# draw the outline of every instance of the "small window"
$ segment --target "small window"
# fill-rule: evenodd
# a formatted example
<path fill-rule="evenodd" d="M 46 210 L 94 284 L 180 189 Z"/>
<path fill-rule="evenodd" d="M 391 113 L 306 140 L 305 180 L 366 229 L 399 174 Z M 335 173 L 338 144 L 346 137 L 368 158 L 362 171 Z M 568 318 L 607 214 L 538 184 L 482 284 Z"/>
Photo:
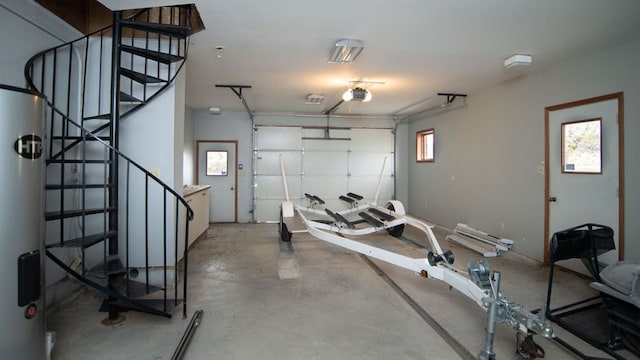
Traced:
<path fill-rule="evenodd" d="M 434 138 L 435 136 L 434 129 L 426 129 L 428 130 L 423 130 L 416 133 L 416 162 L 434 162 Z"/>
<path fill-rule="evenodd" d="M 601 118 L 593 119 L 564 123 L 561 125 L 562 135 L 562 173 L 602 174 L 602 155 Z"/>
<path fill-rule="evenodd" d="M 227 151 L 206 151 L 206 165 L 207 163 L 206 174 L 208 176 L 228 176 L 228 156 Z"/>

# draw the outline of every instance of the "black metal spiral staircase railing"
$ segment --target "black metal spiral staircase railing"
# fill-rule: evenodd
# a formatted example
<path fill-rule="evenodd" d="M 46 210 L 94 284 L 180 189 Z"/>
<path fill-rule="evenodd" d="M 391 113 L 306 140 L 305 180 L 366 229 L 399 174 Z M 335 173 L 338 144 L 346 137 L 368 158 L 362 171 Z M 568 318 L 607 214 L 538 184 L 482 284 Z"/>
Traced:
<path fill-rule="evenodd" d="M 119 128 L 121 121 L 146 105 L 170 86 L 186 60 L 192 19 L 199 16 L 193 4 L 139 10 L 127 16 L 115 11 L 113 25 L 74 41 L 39 53 L 30 59 L 24 69 L 28 87 L 45 95 L 48 105 L 46 117 L 48 154 L 46 177 L 46 255 L 70 275 L 99 290 L 105 297 L 101 311 L 108 311 L 110 320 L 118 320 L 120 311 L 135 310 L 168 317 L 181 302 L 186 317 L 188 247 L 187 240 L 189 222 L 193 217 L 193 212 L 181 195 L 145 168 L 121 152 Z M 145 136 L 133 134 L 139 139 Z"/>

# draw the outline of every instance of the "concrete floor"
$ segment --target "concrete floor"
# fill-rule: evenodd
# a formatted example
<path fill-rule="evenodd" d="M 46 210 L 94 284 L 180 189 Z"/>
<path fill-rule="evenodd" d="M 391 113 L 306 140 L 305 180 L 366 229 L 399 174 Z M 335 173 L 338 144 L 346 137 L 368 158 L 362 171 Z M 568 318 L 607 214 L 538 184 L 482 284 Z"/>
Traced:
<path fill-rule="evenodd" d="M 280 242 L 276 224 L 214 224 L 208 231 L 207 235 L 195 244 L 189 255 L 189 317 L 200 308 L 204 314 L 185 354 L 185 359 L 455 359 L 476 357 L 483 346 L 486 314 L 474 303 L 437 280 L 421 278 L 406 270 L 376 260 L 372 261 L 442 328 L 439 333 L 359 255 L 316 239 L 307 234 L 295 234 L 290 247 Z M 170 359 L 190 320 L 182 318 L 182 309 L 178 308 L 172 320 L 134 312 L 125 313 L 126 321 L 114 326 L 103 326 L 100 321 L 107 315 L 96 311 L 100 304 L 93 290 L 84 288 L 67 301 L 48 312 L 48 329 L 56 332 L 57 341 L 52 356 L 53 360 L 104 359 Z M 531 309 L 540 307 L 545 301 L 548 269 L 512 255 L 488 259 L 493 269 L 502 272 L 502 290 L 505 295 Z M 408 240 L 397 239 L 382 233 L 366 237 L 367 243 L 413 257 L 425 257 L 425 251 Z M 561 270 L 557 275 L 557 300 L 590 293 L 588 281 Z M 499 324 L 495 342 L 496 359 L 515 359 L 515 331 Z M 464 268 L 468 260 L 479 255 L 445 241 L 446 232 L 438 229 L 437 234 L 442 247 L 454 251 L 458 267 Z M 536 341 L 545 349 L 547 359 L 571 359 L 575 357 L 551 341 L 536 336 Z M 608 357 L 554 325 L 559 336 L 591 356 Z M 461 344 L 457 351 L 444 339 L 448 337 Z M 416 233 L 406 230 L 405 238 L 420 241 Z"/>

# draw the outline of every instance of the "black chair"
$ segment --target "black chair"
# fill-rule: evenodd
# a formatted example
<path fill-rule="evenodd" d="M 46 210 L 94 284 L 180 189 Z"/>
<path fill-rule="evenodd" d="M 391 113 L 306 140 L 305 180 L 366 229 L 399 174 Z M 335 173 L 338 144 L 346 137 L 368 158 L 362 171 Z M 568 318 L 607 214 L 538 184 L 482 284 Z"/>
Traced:
<path fill-rule="evenodd" d="M 620 358 L 613 351 L 614 345 L 612 341 L 611 330 L 607 317 L 607 313 L 601 294 L 577 300 L 561 306 L 551 308 L 552 291 L 554 283 L 554 272 L 557 262 L 570 259 L 578 259 L 582 261 L 595 282 L 600 282 L 600 270 L 602 266 L 597 257 L 615 248 L 613 228 L 603 225 L 589 223 L 559 231 L 553 234 L 550 245 L 550 266 L 545 313 L 546 318 L 556 323 L 568 331 L 595 347 L 605 351 L 616 358 Z M 584 358 L 591 358 L 584 355 L 562 340 L 557 341 Z"/>

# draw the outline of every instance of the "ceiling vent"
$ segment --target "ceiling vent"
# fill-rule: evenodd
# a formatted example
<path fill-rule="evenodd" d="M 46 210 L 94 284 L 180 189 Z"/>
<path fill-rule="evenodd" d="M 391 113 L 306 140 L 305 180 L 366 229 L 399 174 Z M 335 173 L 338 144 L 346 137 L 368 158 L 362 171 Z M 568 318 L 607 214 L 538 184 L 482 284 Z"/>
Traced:
<path fill-rule="evenodd" d="M 532 62 L 532 57 L 531 55 L 521 54 L 516 54 L 511 56 L 504 60 L 504 67 L 507 69 L 518 67 L 529 66 Z"/>
<path fill-rule="evenodd" d="M 308 94 L 305 100 L 305 104 L 315 105 L 316 104 L 320 104 L 322 103 L 324 99 L 324 95 L 322 94 Z"/>

